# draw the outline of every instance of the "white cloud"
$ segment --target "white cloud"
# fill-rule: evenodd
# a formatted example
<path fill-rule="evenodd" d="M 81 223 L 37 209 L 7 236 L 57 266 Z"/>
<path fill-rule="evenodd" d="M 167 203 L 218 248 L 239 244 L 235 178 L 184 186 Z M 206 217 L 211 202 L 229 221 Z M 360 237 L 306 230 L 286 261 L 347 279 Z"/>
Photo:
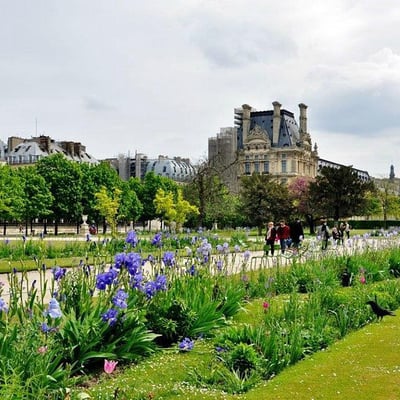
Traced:
<path fill-rule="evenodd" d="M 95 157 L 104 158 L 138 150 L 152 156 L 160 154 L 186 156 L 196 160 L 207 152 L 207 139 L 225 126 L 233 125 L 233 108 L 247 102 L 259 109 L 271 109 L 271 103 L 276 99 L 298 116 L 298 103 L 305 102 L 309 107 L 309 125 L 312 138 L 320 145 L 320 156 L 340 163 L 350 159 L 353 166 L 378 174 L 387 174 L 391 165 L 397 163 L 397 107 L 400 97 L 400 54 L 399 31 L 400 9 L 396 1 L 370 2 L 356 0 L 294 1 L 277 2 L 270 0 L 174 0 L 166 2 L 160 0 L 116 2 L 97 0 L 58 2 L 18 0 L 4 3 L 0 18 L 0 68 L 0 139 L 13 135 L 35 135 L 35 118 L 38 122 L 38 133 L 45 133 L 57 139 L 81 141 Z"/>

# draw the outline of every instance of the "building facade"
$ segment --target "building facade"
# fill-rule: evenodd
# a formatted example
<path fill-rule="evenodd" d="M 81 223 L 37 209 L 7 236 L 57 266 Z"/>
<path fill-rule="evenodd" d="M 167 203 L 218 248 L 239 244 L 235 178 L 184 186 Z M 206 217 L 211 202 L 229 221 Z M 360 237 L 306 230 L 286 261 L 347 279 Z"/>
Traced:
<path fill-rule="evenodd" d="M 143 179 L 148 172 L 154 172 L 155 175 L 169 178 L 179 183 L 183 183 L 191 181 L 194 177 L 196 173 L 195 167 L 191 164 L 189 159 L 178 157 L 170 158 L 166 156 L 159 155 L 157 159 L 151 159 L 141 153 L 136 153 L 134 157 L 127 155 L 119 155 L 118 157 L 105 160 L 115 169 L 123 180 L 127 180 L 131 177 L 135 177 Z"/>
<path fill-rule="evenodd" d="M 317 146 L 312 146 L 311 137 L 308 131 L 307 120 L 307 107 L 304 103 L 299 104 L 300 114 L 300 122 L 299 127 L 293 113 L 281 108 L 281 103 L 274 101 L 272 110 L 264 111 L 258 111 L 246 104 L 234 110 L 235 128 L 224 128 L 217 137 L 210 138 L 208 144 L 208 155 L 210 163 L 221 171 L 220 176 L 233 193 L 239 191 L 239 181 L 241 176 L 249 175 L 253 173 L 270 174 L 283 183 L 288 183 L 297 177 L 304 176 L 314 178 L 318 171 L 318 155 Z"/>

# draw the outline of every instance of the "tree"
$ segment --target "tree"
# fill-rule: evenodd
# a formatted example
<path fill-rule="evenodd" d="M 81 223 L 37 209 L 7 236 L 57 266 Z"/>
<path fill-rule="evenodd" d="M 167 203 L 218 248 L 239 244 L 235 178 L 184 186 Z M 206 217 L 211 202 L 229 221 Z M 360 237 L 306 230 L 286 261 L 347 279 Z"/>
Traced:
<path fill-rule="evenodd" d="M 211 227 L 215 222 L 220 226 L 228 226 L 236 225 L 239 219 L 239 215 L 237 211 L 238 200 L 238 196 L 230 193 L 227 187 L 222 181 L 219 175 L 219 171 L 208 161 L 204 161 L 198 166 L 196 175 L 192 181 L 183 188 L 184 197 L 191 203 L 196 205 L 199 211 L 197 224 L 201 226 Z"/>
<path fill-rule="evenodd" d="M 398 216 L 400 212 L 399 196 L 396 193 L 396 187 L 391 180 L 383 180 L 380 184 L 375 193 L 376 193 L 377 198 L 380 210 L 383 215 L 384 223 L 384 227 L 387 228 L 388 215 Z"/>
<path fill-rule="evenodd" d="M 80 164 L 82 175 L 82 206 L 84 214 L 88 215 L 88 220 L 98 223 L 103 219 L 96 207 L 96 200 L 95 193 L 103 186 L 109 190 L 109 194 L 112 194 L 115 188 L 121 188 L 122 181 L 115 170 L 106 162 L 101 162 L 98 164 L 90 164 L 84 163 Z M 103 225 L 103 232 L 107 228 Z"/>
<path fill-rule="evenodd" d="M 17 174 L 20 178 L 23 189 L 23 198 L 24 202 L 22 210 L 22 213 L 25 219 L 25 231 L 28 232 L 28 224 L 30 224 L 30 230 L 32 233 L 32 223 L 34 218 L 40 218 L 40 219 L 48 217 L 51 213 L 51 209 L 53 202 L 53 197 L 45 180 L 37 171 L 36 167 L 31 166 L 29 167 L 21 168 L 17 169 Z"/>
<path fill-rule="evenodd" d="M 191 205 L 188 201 L 184 199 L 182 195 L 182 192 L 179 188 L 176 195 L 172 192 L 167 192 L 160 188 L 157 192 L 154 201 L 157 213 L 161 214 L 170 227 L 174 221 L 178 230 L 182 227 L 185 222 L 187 218 L 188 214 L 198 214 L 198 210 L 196 206 Z"/>
<path fill-rule="evenodd" d="M 160 217 L 160 214 L 157 213 L 156 208 L 153 201 L 154 201 L 157 192 L 160 188 L 166 191 L 170 191 L 174 193 L 177 193 L 178 186 L 177 183 L 170 179 L 165 177 L 155 175 L 153 171 L 146 174 L 146 175 L 143 181 L 139 183 L 137 180 L 132 182 L 132 187 L 134 187 L 137 194 L 143 206 L 143 212 L 140 218 L 144 225 L 146 221 L 150 221 L 155 218 Z M 149 230 L 151 227 L 149 223 Z"/>
<path fill-rule="evenodd" d="M 310 184 L 313 178 L 307 177 L 298 177 L 288 184 L 288 189 L 293 205 L 295 211 L 298 217 L 304 216 L 310 229 L 310 234 L 314 233 L 314 210 L 310 201 Z"/>
<path fill-rule="evenodd" d="M 58 235 L 58 222 L 62 219 L 73 221 L 77 224 L 77 231 L 79 228 L 79 224 L 81 220 L 82 210 L 82 183 L 81 181 L 82 173 L 78 163 L 69 160 L 63 155 L 58 153 L 41 159 L 37 162 L 36 167 L 38 172 L 45 180 L 54 199 L 51 207 L 52 215 L 55 220 L 55 225 L 54 234 Z"/>
<path fill-rule="evenodd" d="M 8 166 L 0 166 L 0 217 L 3 221 L 3 234 L 6 235 L 7 226 L 7 222 L 13 220 L 20 220 L 23 216 L 22 212 L 23 208 L 23 187 L 21 183 L 21 180 L 14 170 L 13 170 Z"/>
<path fill-rule="evenodd" d="M 241 181 L 240 197 L 241 199 L 241 211 L 246 219 L 246 222 L 253 226 L 257 226 L 260 235 L 262 234 L 262 230 L 268 220 L 275 221 L 279 219 L 289 220 L 293 209 L 287 186 L 277 182 L 269 175 L 262 175 L 254 173 L 250 176 L 242 176 Z"/>
<path fill-rule="evenodd" d="M 120 207 L 119 212 L 119 219 L 126 222 L 130 222 L 131 221 L 136 222 L 142 214 L 143 210 L 143 206 L 138 197 L 135 191 L 135 182 L 134 178 L 130 178 L 127 182 L 122 181 L 121 186 L 122 194 Z"/>
<path fill-rule="evenodd" d="M 99 191 L 95 193 L 96 201 L 96 208 L 110 226 L 112 236 L 115 237 L 116 236 L 117 228 L 118 210 L 120 205 L 121 196 L 122 192 L 119 188 L 115 188 L 112 195 L 109 194 L 106 187 L 102 186 Z"/>
<path fill-rule="evenodd" d="M 341 166 L 337 168 L 325 166 L 321 168 L 320 173 L 313 182 L 310 183 L 310 200 L 312 207 L 322 215 L 333 218 L 335 221 L 357 215 L 363 215 L 367 204 L 367 193 L 374 190 L 374 185 L 372 181 L 364 181 L 360 179 L 356 171 L 350 166 Z"/>

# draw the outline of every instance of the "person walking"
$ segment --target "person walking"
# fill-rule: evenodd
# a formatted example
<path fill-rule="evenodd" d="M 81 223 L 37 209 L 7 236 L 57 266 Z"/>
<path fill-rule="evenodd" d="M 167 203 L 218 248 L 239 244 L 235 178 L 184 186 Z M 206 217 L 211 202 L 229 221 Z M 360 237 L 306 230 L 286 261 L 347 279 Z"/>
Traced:
<path fill-rule="evenodd" d="M 328 245 L 328 241 L 330 237 L 330 232 L 329 227 L 328 227 L 326 218 L 322 217 L 320 220 L 320 224 L 318 228 L 317 234 L 320 238 L 322 242 L 322 250 L 326 250 L 326 249 Z"/>
<path fill-rule="evenodd" d="M 288 225 L 287 226 L 285 220 L 281 220 L 277 229 L 277 234 L 280 242 L 281 254 L 284 254 L 287 246 L 288 241 L 290 238 L 290 229 Z"/>
<path fill-rule="evenodd" d="M 302 224 L 300 219 L 298 217 L 290 227 L 290 236 L 292 240 L 292 245 L 294 249 L 298 249 L 300 245 L 300 242 L 303 240 L 304 236 L 304 232 Z"/>
<path fill-rule="evenodd" d="M 265 250 L 267 256 L 269 255 L 269 251 L 271 252 L 271 256 L 274 256 L 274 249 L 277 232 L 273 222 L 271 220 L 267 225 L 267 230 L 265 238 L 266 246 Z"/>
<path fill-rule="evenodd" d="M 346 220 L 345 225 L 345 231 L 347 239 L 351 238 L 350 237 L 350 230 L 351 228 L 348 222 Z"/>

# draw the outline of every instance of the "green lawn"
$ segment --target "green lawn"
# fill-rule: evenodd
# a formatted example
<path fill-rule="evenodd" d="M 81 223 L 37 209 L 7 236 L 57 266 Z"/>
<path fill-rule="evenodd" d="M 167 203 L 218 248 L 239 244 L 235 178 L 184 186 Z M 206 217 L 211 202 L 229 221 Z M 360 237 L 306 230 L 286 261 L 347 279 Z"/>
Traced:
<path fill-rule="evenodd" d="M 204 390 L 194 387 L 188 383 L 188 371 L 200 366 L 207 366 L 212 356 L 213 350 L 210 343 L 203 341 L 197 342 L 193 351 L 183 354 L 173 350 L 157 355 L 137 365 L 120 369 L 116 375 L 109 376 L 101 375 L 98 381 L 92 380 L 91 399 L 107 399 L 111 398 L 137 400 L 144 399 L 186 399 L 190 400 L 205 399 L 225 399 L 266 400 L 287 399 L 304 400 L 319 399 L 396 400 L 400 399 L 400 309 L 395 317 L 385 317 L 382 322 L 373 322 L 362 329 L 349 335 L 326 350 L 315 354 L 288 368 L 277 376 L 243 395 L 229 395 L 216 391 Z M 259 301 L 248 306 L 247 312 L 239 318 L 240 322 L 259 317 Z M 90 393 L 86 388 L 83 392 Z"/>

